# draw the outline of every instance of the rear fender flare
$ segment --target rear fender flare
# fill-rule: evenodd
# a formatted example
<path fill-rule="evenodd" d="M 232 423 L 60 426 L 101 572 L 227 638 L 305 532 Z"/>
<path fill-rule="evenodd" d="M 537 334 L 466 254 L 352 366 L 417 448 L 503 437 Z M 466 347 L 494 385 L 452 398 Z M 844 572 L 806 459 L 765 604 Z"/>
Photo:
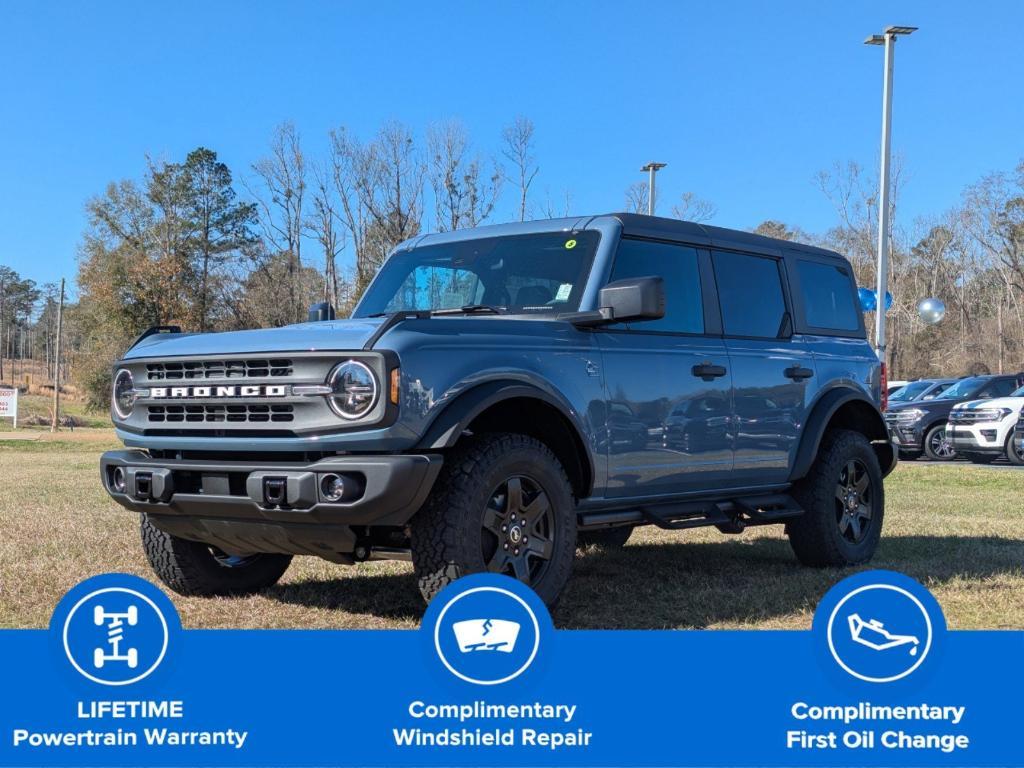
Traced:
<path fill-rule="evenodd" d="M 863 393 L 851 387 L 842 386 L 828 390 L 815 403 L 806 422 L 790 475 L 790 482 L 796 481 L 804 477 L 810 469 L 818 452 L 822 440 L 830 422 L 840 408 L 852 402 L 862 402 L 871 409 L 870 422 L 858 426 L 867 434 L 878 457 L 884 475 L 888 474 L 896 465 L 896 451 L 888 440 L 888 429 L 876 405 Z"/>

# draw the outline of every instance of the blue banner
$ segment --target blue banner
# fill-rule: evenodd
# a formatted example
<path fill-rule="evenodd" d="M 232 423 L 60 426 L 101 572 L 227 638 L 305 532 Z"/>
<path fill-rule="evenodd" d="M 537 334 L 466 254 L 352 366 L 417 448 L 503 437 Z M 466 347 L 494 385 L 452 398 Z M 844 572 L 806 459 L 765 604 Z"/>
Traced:
<path fill-rule="evenodd" d="M 1023 765 L 1016 700 L 1024 632 L 947 631 L 940 606 L 924 587 L 902 574 L 871 570 L 840 581 L 820 602 L 810 631 L 555 631 L 544 606 L 530 590 L 506 577 L 481 575 L 461 579 L 431 602 L 419 630 L 272 631 L 184 630 L 167 595 L 145 580 L 117 573 L 94 577 L 72 589 L 55 609 L 49 630 L 0 630 L 0 765 L 248 765 L 252 766 L 391 765 Z"/>

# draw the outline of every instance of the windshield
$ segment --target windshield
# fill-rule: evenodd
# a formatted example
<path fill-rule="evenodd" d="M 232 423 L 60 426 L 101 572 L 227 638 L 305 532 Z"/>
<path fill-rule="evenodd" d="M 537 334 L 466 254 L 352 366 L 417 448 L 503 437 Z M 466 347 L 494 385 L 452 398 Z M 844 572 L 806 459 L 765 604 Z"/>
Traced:
<path fill-rule="evenodd" d="M 966 398 L 971 396 L 986 380 L 979 377 L 973 377 L 960 380 L 940 395 L 938 399 Z"/>
<path fill-rule="evenodd" d="M 522 314 L 548 314 L 577 311 L 599 238 L 597 231 L 559 232 L 477 239 L 420 247 L 394 254 L 384 265 L 354 313 L 358 317 L 401 311 L 452 310 L 487 307 L 503 312 Z"/>
<path fill-rule="evenodd" d="M 923 381 L 909 383 L 888 397 L 890 402 L 902 402 L 915 400 L 932 386 L 931 382 Z"/>

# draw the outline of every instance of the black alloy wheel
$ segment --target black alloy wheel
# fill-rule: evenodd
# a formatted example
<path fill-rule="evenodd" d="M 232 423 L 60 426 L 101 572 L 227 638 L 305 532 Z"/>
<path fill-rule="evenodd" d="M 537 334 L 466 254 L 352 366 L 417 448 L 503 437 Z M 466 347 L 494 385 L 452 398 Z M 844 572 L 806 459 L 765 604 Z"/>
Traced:
<path fill-rule="evenodd" d="M 482 553 L 488 571 L 512 576 L 525 583 L 530 584 L 540 580 L 548 567 L 554 550 L 553 537 L 554 525 L 549 497 L 536 480 L 521 474 L 508 478 L 493 490 L 483 516 L 482 535 Z"/>
<path fill-rule="evenodd" d="M 870 529 L 873 508 L 871 479 L 863 462 L 855 458 L 850 460 L 844 465 L 836 486 L 835 495 L 836 517 L 840 535 L 849 542 L 857 544 L 864 540 Z"/>

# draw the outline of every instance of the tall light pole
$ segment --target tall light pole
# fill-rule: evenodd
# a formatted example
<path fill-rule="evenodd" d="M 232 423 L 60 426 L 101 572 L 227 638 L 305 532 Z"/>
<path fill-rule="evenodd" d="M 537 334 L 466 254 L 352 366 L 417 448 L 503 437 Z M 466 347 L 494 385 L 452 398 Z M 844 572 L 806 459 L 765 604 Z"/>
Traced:
<path fill-rule="evenodd" d="M 649 172 L 648 214 L 653 216 L 655 208 L 655 176 L 658 170 L 666 167 L 667 163 L 651 162 L 639 169 L 643 172 Z"/>
<path fill-rule="evenodd" d="M 877 296 L 875 343 L 876 351 L 881 361 L 886 363 L 886 299 L 891 241 L 890 203 L 891 121 L 894 50 L 897 36 L 910 34 L 918 28 L 906 26 L 888 26 L 882 35 L 871 35 L 864 42 L 869 45 L 884 45 L 881 157 L 878 235 L 877 278 L 876 286 Z"/>

